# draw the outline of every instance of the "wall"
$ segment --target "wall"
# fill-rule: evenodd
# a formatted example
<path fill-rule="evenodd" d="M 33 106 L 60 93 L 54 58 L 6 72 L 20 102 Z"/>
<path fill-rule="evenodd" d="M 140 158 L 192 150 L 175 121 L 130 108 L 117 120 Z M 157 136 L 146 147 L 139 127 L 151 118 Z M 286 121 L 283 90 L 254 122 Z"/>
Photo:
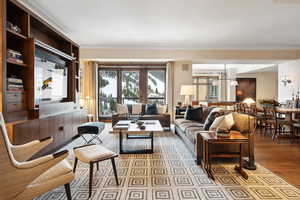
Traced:
<path fill-rule="evenodd" d="M 289 99 L 290 101 L 292 98 L 292 94 L 294 91 L 295 95 L 298 91 L 300 86 L 300 60 L 296 60 L 296 61 L 289 62 L 281 64 L 278 65 L 278 78 L 279 82 L 278 83 L 278 98 L 279 102 L 284 102 Z M 287 85 L 285 88 L 284 84 L 280 81 L 286 76 L 288 79 L 289 77 L 292 81 L 292 83 Z"/>
<path fill-rule="evenodd" d="M 192 62 L 190 61 L 177 61 L 179 62 L 174 62 L 174 76 L 173 80 L 174 94 L 173 98 L 174 100 L 174 104 L 177 105 L 177 102 L 181 102 L 184 103 L 184 96 L 181 96 L 180 93 L 181 85 L 190 85 L 193 83 L 192 76 Z M 183 65 L 187 65 L 187 69 L 183 70 Z"/>
<path fill-rule="evenodd" d="M 276 72 L 258 72 L 256 73 L 248 73 L 238 74 L 237 77 L 240 78 L 256 78 L 256 95 L 257 101 L 261 99 L 271 99 L 269 98 L 277 99 L 278 95 L 278 86 L 277 82 L 278 73 Z"/>

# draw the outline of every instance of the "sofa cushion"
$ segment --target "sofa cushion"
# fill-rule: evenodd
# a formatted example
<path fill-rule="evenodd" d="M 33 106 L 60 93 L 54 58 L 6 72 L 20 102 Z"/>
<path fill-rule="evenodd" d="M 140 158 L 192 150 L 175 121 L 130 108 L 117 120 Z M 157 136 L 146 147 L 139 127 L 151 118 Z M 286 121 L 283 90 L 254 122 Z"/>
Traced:
<path fill-rule="evenodd" d="M 157 106 L 154 102 L 154 104 L 147 104 L 146 109 L 146 111 L 145 115 L 157 115 L 158 113 Z"/>
<path fill-rule="evenodd" d="M 132 104 L 132 108 L 131 113 L 133 115 L 140 115 L 142 112 L 142 104 L 138 103 L 136 104 Z"/>
<path fill-rule="evenodd" d="M 203 124 L 196 122 L 192 122 L 188 123 L 184 123 L 179 125 L 179 126 L 182 131 L 186 131 L 187 128 L 192 127 L 196 127 L 203 128 Z"/>
<path fill-rule="evenodd" d="M 158 114 L 166 114 L 167 112 L 167 105 L 157 105 L 157 108 Z"/>
<path fill-rule="evenodd" d="M 232 113 L 222 116 L 216 118 L 212 124 L 209 130 L 215 130 L 219 128 L 222 129 L 226 130 L 230 130 L 234 124 L 234 121 Z"/>
<path fill-rule="evenodd" d="M 185 115 L 185 119 L 188 120 L 192 120 L 200 122 L 202 121 L 202 117 L 203 113 L 202 107 L 192 108 L 194 107 L 189 106 L 186 111 Z"/>
<path fill-rule="evenodd" d="M 129 113 L 127 105 L 117 104 L 116 107 L 117 113 L 121 115 L 124 115 Z"/>
<path fill-rule="evenodd" d="M 203 106 L 202 111 L 203 111 L 202 118 L 201 122 L 204 124 L 207 118 L 210 113 L 215 107 L 211 107 Z"/>
<path fill-rule="evenodd" d="M 186 129 L 186 137 L 194 144 L 196 144 L 196 138 L 198 133 L 202 131 L 203 131 L 203 127 L 190 127 Z"/>
<path fill-rule="evenodd" d="M 251 133 L 254 130 L 255 126 L 255 118 L 246 114 L 242 114 L 238 113 L 234 112 L 236 113 L 232 113 L 235 124 L 234 125 L 232 128 L 234 130 L 241 131 L 239 132 L 244 133 L 248 132 L 249 128 L 250 128 Z"/>
<path fill-rule="evenodd" d="M 194 122 L 196 121 L 189 120 L 183 119 L 185 118 L 181 118 L 179 119 L 175 119 L 174 124 L 176 125 L 180 125 L 181 124 Z"/>
<path fill-rule="evenodd" d="M 220 112 L 223 110 L 220 108 L 215 108 L 213 109 L 212 109 L 207 118 L 204 124 L 204 130 L 209 130 L 210 127 L 216 118 L 217 117 L 221 115 Z"/>

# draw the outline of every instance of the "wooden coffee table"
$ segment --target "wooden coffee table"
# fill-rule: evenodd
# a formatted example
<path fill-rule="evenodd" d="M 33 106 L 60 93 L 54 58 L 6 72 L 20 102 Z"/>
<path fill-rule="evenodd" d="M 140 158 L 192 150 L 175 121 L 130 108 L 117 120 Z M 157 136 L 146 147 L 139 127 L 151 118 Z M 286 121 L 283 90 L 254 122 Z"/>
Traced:
<path fill-rule="evenodd" d="M 144 122 L 145 129 L 140 129 L 138 125 L 135 123 L 131 123 L 131 121 L 129 120 L 120 120 L 112 129 L 110 132 L 111 133 L 119 134 L 119 153 L 122 154 L 146 154 L 153 153 L 154 141 L 154 133 L 163 132 L 164 130 L 159 121 L 160 120 L 140 120 Z M 123 150 L 123 136 L 124 134 L 128 135 L 132 135 L 127 137 L 127 139 L 150 139 L 151 141 L 151 148 L 149 149 L 128 150 Z"/>
<path fill-rule="evenodd" d="M 210 131 L 208 132 L 204 132 L 200 133 L 203 139 L 203 151 L 204 155 L 203 162 L 203 167 L 207 173 L 210 178 L 214 180 L 214 177 L 211 171 L 211 159 L 214 157 L 239 157 L 239 165 L 235 166 L 235 170 L 241 174 L 245 179 L 249 179 L 247 174 L 242 168 L 242 144 L 250 142 L 248 138 L 237 131 L 231 131 L 229 137 L 218 137 L 215 131 Z M 212 153 L 212 148 L 213 144 L 239 144 L 239 152 L 237 153 L 230 153 L 226 152 L 222 153 Z"/>

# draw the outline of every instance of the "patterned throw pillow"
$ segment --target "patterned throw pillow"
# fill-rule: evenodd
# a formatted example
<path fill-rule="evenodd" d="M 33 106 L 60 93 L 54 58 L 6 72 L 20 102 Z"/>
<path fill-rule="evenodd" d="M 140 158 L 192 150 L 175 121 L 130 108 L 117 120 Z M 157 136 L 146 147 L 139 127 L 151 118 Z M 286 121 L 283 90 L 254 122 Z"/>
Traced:
<path fill-rule="evenodd" d="M 220 116 L 222 114 L 219 114 L 223 111 L 222 110 L 221 108 L 214 108 L 209 114 L 204 124 L 204 130 L 209 130 L 210 128 L 210 127 L 216 118 Z"/>
<path fill-rule="evenodd" d="M 132 104 L 132 115 L 140 115 L 142 112 L 142 104 L 140 103 L 136 103 L 138 104 Z"/>
<path fill-rule="evenodd" d="M 128 114 L 128 109 L 127 105 L 117 104 L 116 109 L 117 109 L 117 113 L 120 115 L 124 115 Z"/>

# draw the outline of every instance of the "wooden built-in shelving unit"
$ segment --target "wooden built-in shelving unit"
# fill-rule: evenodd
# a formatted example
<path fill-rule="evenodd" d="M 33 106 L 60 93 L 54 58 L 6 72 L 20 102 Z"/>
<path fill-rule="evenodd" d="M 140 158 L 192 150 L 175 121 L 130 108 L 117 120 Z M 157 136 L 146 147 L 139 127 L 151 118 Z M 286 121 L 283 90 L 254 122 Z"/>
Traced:
<path fill-rule="evenodd" d="M 0 86 L 1 106 L 2 112 L 8 125 L 10 134 L 10 138 L 14 144 L 21 144 L 36 139 L 52 136 L 55 142 L 46 151 L 51 151 L 64 143 L 76 134 L 76 127 L 87 120 L 85 111 L 81 109 L 79 104 L 80 82 L 79 51 L 79 46 L 63 34 L 54 28 L 34 13 L 15 0 L 2 0 L 0 3 L 0 15 L 1 19 L 0 24 L 0 63 L 0 77 L 1 81 Z M 45 103 L 37 103 L 35 100 L 35 54 L 37 48 L 43 49 L 65 61 L 68 72 L 67 98 L 57 101 Z M 24 90 L 9 90 L 7 82 L 9 78 L 22 79 Z M 18 60 L 7 58 L 8 49 L 22 53 L 23 64 Z M 20 33 L 8 28 L 8 21 L 19 27 L 21 31 Z"/>
<path fill-rule="evenodd" d="M 21 53 L 23 57 L 23 63 L 19 63 L 11 60 L 4 61 L 3 66 L 3 83 L 4 89 L 3 98 L 3 112 L 7 121 L 23 120 L 33 118 L 42 114 L 38 112 L 40 105 L 36 105 L 34 101 L 34 64 L 35 48 L 39 47 L 44 49 L 67 60 L 69 78 L 68 83 L 68 97 L 63 101 L 78 103 L 77 97 L 79 92 L 80 85 L 79 74 L 79 46 L 64 35 L 49 25 L 49 24 L 14 0 L 4 0 L 2 5 L 4 14 L 3 19 L 4 30 L 6 30 L 3 38 L 6 42 L 3 54 L 3 58 L 6 58 L 7 50 L 10 49 Z M 24 95 L 27 100 L 26 102 L 14 102 L 11 106 L 11 100 L 6 97 L 8 92 L 11 93 L 18 93 L 21 91 L 8 91 L 6 79 L 12 77 L 22 79 L 24 87 Z M 17 26 L 21 29 L 21 32 L 17 32 L 6 27 L 8 21 Z"/>

